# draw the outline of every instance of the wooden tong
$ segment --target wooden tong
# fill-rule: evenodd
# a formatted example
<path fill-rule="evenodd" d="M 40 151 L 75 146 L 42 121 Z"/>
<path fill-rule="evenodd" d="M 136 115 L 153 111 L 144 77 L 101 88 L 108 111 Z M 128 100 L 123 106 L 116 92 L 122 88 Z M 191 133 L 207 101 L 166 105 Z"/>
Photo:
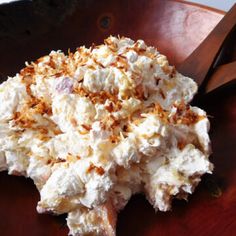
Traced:
<path fill-rule="evenodd" d="M 229 83 L 236 83 L 236 61 L 225 65 L 222 65 L 215 70 L 215 65 L 216 63 L 222 48 L 228 45 L 225 45 L 229 38 L 236 29 L 236 3 L 234 5 L 207 37 L 193 53 L 177 68 L 181 73 L 194 79 L 198 83 L 199 87 L 199 94 L 209 92 L 219 87 Z"/>

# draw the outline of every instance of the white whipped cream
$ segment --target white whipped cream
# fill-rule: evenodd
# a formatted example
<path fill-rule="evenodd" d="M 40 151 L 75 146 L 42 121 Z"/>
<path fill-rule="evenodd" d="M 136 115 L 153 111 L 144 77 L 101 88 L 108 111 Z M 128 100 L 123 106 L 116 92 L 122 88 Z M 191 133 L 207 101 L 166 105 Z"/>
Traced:
<path fill-rule="evenodd" d="M 204 173 L 211 173 L 213 167 L 208 158 L 210 154 L 209 123 L 205 111 L 188 105 L 197 91 L 197 85 L 193 80 L 178 73 L 168 62 L 165 56 L 160 54 L 155 48 L 147 46 L 142 40 L 134 41 L 127 38 L 108 37 L 104 44 L 87 49 L 81 46 L 74 54 L 65 55 L 59 51 L 54 51 L 30 64 L 18 74 L 0 85 L 0 170 L 8 170 L 9 174 L 22 175 L 32 178 L 40 193 L 40 200 L 37 207 L 38 212 L 68 213 L 67 220 L 71 235 L 85 235 L 89 233 L 96 235 L 115 235 L 115 224 L 117 211 L 123 209 L 133 194 L 143 192 L 156 210 L 165 211 L 171 209 L 171 200 L 175 197 L 186 199 L 188 194 L 193 192 Z"/>

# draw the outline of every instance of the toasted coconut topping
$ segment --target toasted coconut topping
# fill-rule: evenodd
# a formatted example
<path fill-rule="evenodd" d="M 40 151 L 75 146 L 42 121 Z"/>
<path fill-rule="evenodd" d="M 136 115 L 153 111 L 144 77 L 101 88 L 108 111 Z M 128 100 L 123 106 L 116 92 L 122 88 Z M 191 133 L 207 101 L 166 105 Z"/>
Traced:
<path fill-rule="evenodd" d="M 33 124 L 37 123 L 36 122 L 33 118 L 26 113 L 24 114 L 19 112 L 15 112 L 14 114 L 13 121 L 14 119 L 14 124 L 22 128 L 32 128 Z"/>
<path fill-rule="evenodd" d="M 94 170 L 97 174 L 102 175 L 105 173 L 104 169 L 102 167 L 98 167 L 91 163 L 88 169 L 87 170 L 88 174 L 89 173 Z"/>
<path fill-rule="evenodd" d="M 109 36 L 101 46 L 93 44 L 89 49 L 81 45 L 74 53 L 69 51 L 66 56 L 62 51 L 54 51 L 31 63 L 27 63 L 20 73 L 0 85 L 0 170 L 8 170 L 9 174 L 19 174 L 32 178 L 40 193 L 40 200 L 37 207 L 38 212 L 52 212 L 56 214 L 68 213 L 67 220 L 71 235 L 115 235 L 115 221 L 117 212 L 123 209 L 133 194 L 143 192 L 156 210 L 166 211 L 170 209 L 173 197 L 184 198 L 195 189 L 203 173 L 211 173 L 213 167 L 208 158 L 210 153 L 209 124 L 206 113 L 202 110 L 189 104 L 197 90 L 197 85 L 193 80 L 178 73 L 174 67 L 169 65 L 167 58 L 158 52 L 156 48 L 148 46 L 141 40 L 134 41 L 128 38 Z"/>

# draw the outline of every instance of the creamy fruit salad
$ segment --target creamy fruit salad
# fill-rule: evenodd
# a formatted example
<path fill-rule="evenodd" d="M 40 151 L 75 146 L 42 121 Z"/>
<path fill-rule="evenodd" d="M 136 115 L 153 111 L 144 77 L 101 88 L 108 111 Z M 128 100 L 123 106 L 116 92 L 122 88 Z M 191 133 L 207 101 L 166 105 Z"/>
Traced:
<path fill-rule="evenodd" d="M 199 108 L 190 106 L 190 102 L 197 91 L 197 85 L 193 80 L 180 74 L 168 62 L 166 57 L 158 52 L 154 47 L 148 47 L 142 40 L 134 41 L 128 38 L 110 36 L 100 46 L 93 45 L 89 48 L 81 47 L 74 53 L 65 54 L 59 51 L 55 51 L 29 64 L 16 75 L 0 85 L 0 170 L 8 170 L 8 174 L 25 176 L 32 179 L 40 193 L 40 200 L 37 206 L 37 212 L 59 214 L 68 213 L 67 222 L 71 235 L 99 235 L 114 236 L 117 214 L 127 203 L 133 194 L 143 192 L 156 210 L 165 211 L 170 210 L 172 198 L 186 199 L 194 190 L 203 174 L 212 172 L 213 167 L 208 158 L 210 154 L 209 123 L 205 112 Z"/>

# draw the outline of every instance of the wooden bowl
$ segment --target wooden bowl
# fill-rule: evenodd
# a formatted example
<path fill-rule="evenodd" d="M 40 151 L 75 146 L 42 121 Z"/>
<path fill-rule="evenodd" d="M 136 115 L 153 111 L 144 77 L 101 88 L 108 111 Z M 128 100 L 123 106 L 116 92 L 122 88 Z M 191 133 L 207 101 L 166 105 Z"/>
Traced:
<path fill-rule="evenodd" d="M 13 75 L 24 66 L 24 61 L 30 61 L 49 53 L 53 49 L 61 49 L 66 52 L 68 48 L 73 49 L 83 44 L 100 43 L 109 35 L 123 35 L 136 39 L 140 38 L 145 40 L 148 44 L 156 46 L 160 51 L 168 56 L 171 63 L 176 65 L 180 63 L 197 47 L 223 16 L 223 12 L 193 4 L 188 4 L 182 1 L 144 0 L 135 1 L 81 0 L 77 6 L 74 1 L 67 1 L 73 4 L 65 7 L 53 1 L 47 1 L 48 5 L 38 6 L 42 0 L 36 4 L 30 1 L 16 3 L 0 7 L 0 58 L 0 76 L 3 81 L 7 75 Z M 234 235 L 236 231 L 236 148 L 236 123 L 236 100 L 235 87 L 219 90 L 204 98 L 200 104 L 209 113 L 212 123 L 211 136 L 213 147 L 213 153 L 212 160 L 215 165 L 214 176 L 206 176 L 193 195 L 189 198 L 189 202 L 179 201 L 174 202 L 172 211 L 165 213 L 160 212 L 156 213 L 143 196 L 134 196 L 127 206 L 119 215 L 117 229 L 117 236 L 190 235 Z M 31 180 L 20 177 L 9 176 L 3 171 L 0 175 L 0 235 L 7 236 L 23 236 L 27 235 L 38 236 L 50 235 L 57 236 L 67 235 L 68 231 L 65 221 L 65 216 L 38 215 L 36 211 L 36 204 L 39 199 L 39 195 Z"/>

